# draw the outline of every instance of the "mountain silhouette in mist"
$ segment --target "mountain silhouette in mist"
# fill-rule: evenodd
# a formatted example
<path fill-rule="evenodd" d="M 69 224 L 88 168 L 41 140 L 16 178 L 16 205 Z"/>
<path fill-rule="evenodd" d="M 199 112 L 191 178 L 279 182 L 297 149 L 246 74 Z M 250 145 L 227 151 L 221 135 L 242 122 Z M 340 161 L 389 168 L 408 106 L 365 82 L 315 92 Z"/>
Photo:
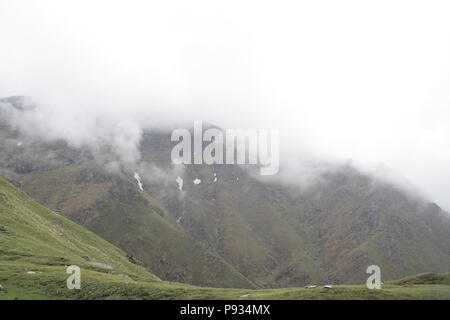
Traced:
<path fill-rule="evenodd" d="M 373 264 L 381 266 L 383 280 L 395 279 L 420 272 L 450 272 L 450 219 L 448 214 L 435 205 L 392 185 L 377 180 L 360 172 L 350 165 L 337 166 L 323 173 L 314 184 L 306 188 L 272 182 L 263 182 L 243 167 L 222 165 L 186 165 L 181 169 L 174 168 L 170 161 L 171 144 L 169 131 L 145 131 L 139 146 L 141 158 L 134 164 L 121 164 L 108 149 L 101 150 L 100 155 L 88 148 L 76 148 L 62 140 L 49 141 L 16 130 L 5 121 L 0 120 L 0 171 L 38 202 L 85 227 L 139 260 L 150 271 L 162 279 L 212 287 L 277 287 L 300 286 L 318 282 L 362 284 L 367 277 L 366 267 Z M 5 101 L 22 110 L 19 97 Z M 142 185 L 136 180 L 136 172 L 140 178 Z"/>

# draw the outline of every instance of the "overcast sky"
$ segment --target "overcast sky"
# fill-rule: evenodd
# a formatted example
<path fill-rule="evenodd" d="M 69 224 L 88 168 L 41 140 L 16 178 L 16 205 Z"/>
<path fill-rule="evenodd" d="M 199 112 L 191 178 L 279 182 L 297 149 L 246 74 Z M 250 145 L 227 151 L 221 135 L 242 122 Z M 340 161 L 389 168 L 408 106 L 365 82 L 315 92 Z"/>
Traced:
<path fill-rule="evenodd" d="M 74 139 L 89 136 L 95 117 L 100 115 L 111 120 L 155 124 L 169 124 L 197 120 L 209 121 L 228 128 L 280 128 L 286 157 L 315 157 L 325 159 L 350 159 L 366 167 L 383 164 L 409 180 L 432 200 L 450 211 L 450 1 L 270 1 L 90 1 L 0 0 L 0 96 L 27 95 L 40 105 L 44 117 L 56 132 Z"/>

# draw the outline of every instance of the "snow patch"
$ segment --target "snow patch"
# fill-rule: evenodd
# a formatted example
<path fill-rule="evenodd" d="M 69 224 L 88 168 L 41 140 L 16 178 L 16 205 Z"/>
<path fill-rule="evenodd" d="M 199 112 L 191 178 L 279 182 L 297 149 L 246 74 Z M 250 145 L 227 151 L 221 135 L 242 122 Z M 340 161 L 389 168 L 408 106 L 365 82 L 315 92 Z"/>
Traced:
<path fill-rule="evenodd" d="M 137 172 L 134 173 L 134 178 L 135 178 L 139 187 L 141 191 L 144 191 L 143 186 L 141 179 L 141 178 Z"/>
<path fill-rule="evenodd" d="M 317 287 L 317 285 L 309 285 L 304 287 L 304 288 L 308 289 L 312 289 Z"/>
<path fill-rule="evenodd" d="M 100 267 L 106 269 L 111 270 L 115 269 L 111 266 L 103 263 L 90 261 L 88 263 L 92 265 Z"/>
<path fill-rule="evenodd" d="M 178 189 L 181 191 L 182 191 L 183 185 L 183 179 L 179 176 L 177 176 L 176 181 L 178 185 Z"/>
<path fill-rule="evenodd" d="M 197 185 L 201 183 L 201 179 L 197 178 L 193 180 L 193 183 Z"/>

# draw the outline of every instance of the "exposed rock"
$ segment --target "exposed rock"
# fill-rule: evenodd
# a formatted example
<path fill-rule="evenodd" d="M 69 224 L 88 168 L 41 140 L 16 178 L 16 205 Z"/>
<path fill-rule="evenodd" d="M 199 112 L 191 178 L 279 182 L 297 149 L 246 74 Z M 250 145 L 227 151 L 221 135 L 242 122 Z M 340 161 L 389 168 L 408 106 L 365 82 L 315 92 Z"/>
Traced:
<path fill-rule="evenodd" d="M 115 269 L 111 266 L 103 263 L 90 261 L 88 263 L 92 265 L 93 265 L 103 268 L 110 270 L 111 270 Z"/>
<path fill-rule="evenodd" d="M 144 265 L 142 261 L 139 260 L 132 255 L 127 255 L 128 260 L 132 263 L 138 265 L 142 266 Z"/>

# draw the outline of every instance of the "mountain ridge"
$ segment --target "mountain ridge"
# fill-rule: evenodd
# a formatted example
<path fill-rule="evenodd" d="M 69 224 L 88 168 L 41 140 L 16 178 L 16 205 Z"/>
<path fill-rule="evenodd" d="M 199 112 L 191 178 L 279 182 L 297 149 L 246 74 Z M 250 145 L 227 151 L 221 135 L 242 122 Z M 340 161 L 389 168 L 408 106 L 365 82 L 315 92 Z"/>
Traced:
<path fill-rule="evenodd" d="M 433 273 L 421 274 L 383 284 L 382 290 L 369 290 L 363 286 L 334 286 L 332 290 L 324 288 L 309 289 L 303 288 L 268 289 L 259 290 L 245 289 L 203 288 L 177 283 L 162 281 L 137 264 L 134 258 L 73 222 L 40 205 L 1 176 L 0 178 L 0 300 L 34 299 L 159 299 L 237 299 L 241 300 L 254 299 L 412 299 L 450 299 L 450 274 L 437 274 Z M 67 267 L 74 263 L 80 267 L 80 289 L 71 290 L 67 288 Z"/>
<path fill-rule="evenodd" d="M 380 264 L 385 279 L 396 279 L 409 274 L 431 271 L 440 272 L 449 271 L 450 259 L 450 222 L 441 209 L 409 195 L 392 185 L 379 182 L 349 166 L 339 167 L 325 172 L 315 184 L 305 189 L 261 181 L 239 166 L 186 165 L 182 169 L 173 167 L 170 162 L 171 141 L 169 132 L 157 131 L 144 131 L 140 145 L 141 158 L 136 166 L 111 169 L 97 159 L 89 149 L 75 148 L 62 141 L 50 141 L 32 140 L 0 121 L 0 166 L 16 180 L 26 192 L 41 203 L 84 226 L 143 261 L 148 269 L 163 279 L 210 286 L 278 287 L 295 286 L 325 280 L 335 283 L 361 283 L 365 278 L 365 268 L 372 264 Z M 135 172 L 141 176 L 143 184 L 142 191 L 134 177 Z M 178 177 L 183 180 L 183 189 L 177 182 Z M 106 149 L 102 159 L 109 158 Z"/>

